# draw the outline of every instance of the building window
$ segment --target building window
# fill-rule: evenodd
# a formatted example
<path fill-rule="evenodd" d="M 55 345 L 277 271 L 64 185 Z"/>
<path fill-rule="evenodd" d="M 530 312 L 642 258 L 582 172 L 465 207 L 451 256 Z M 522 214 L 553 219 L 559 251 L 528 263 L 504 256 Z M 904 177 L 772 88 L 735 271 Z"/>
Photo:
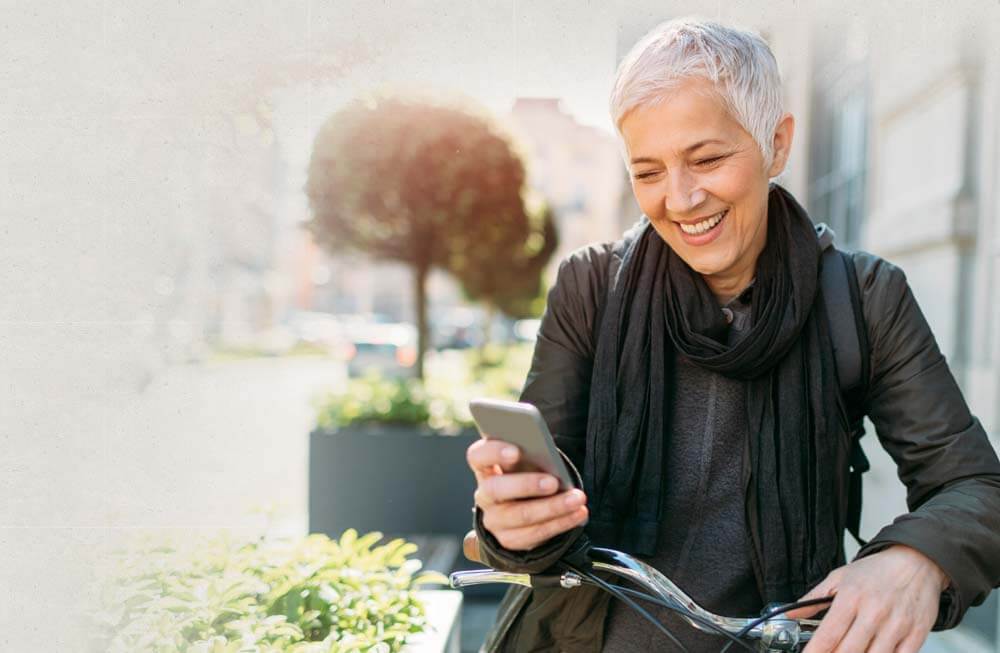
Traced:
<path fill-rule="evenodd" d="M 867 164 L 868 93 L 866 78 L 855 70 L 842 74 L 831 86 L 814 88 L 810 137 L 809 212 L 814 221 L 827 223 L 836 232 L 838 244 L 850 248 L 860 247 L 866 204 L 865 200 Z"/>

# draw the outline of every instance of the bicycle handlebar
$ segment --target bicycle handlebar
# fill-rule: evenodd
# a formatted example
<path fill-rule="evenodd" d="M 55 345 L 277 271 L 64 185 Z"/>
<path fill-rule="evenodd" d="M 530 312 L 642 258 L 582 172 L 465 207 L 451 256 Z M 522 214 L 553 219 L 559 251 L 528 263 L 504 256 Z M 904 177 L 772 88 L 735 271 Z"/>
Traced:
<path fill-rule="evenodd" d="M 787 618 L 781 613 L 765 618 L 734 618 L 717 615 L 701 607 L 666 576 L 648 564 L 628 554 L 612 549 L 597 547 L 587 547 L 586 555 L 593 570 L 605 571 L 629 580 L 649 590 L 694 627 L 704 631 L 716 633 L 716 629 L 722 629 L 734 635 L 759 640 L 761 652 L 774 652 L 797 651 L 799 646 L 811 638 L 813 631 L 802 628 L 816 628 L 820 621 L 805 619 L 796 620 Z M 586 581 L 581 575 L 569 570 L 562 573 L 524 574 L 486 569 L 456 572 L 450 574 L 450 584 L 454 589 L 487 583 L 516 584 L 534 588 L 543 587 L 561 587 L 567 589 L 579 586 Z M 767 606 L 764 611 L 765 616 L 777 606 Z"/>

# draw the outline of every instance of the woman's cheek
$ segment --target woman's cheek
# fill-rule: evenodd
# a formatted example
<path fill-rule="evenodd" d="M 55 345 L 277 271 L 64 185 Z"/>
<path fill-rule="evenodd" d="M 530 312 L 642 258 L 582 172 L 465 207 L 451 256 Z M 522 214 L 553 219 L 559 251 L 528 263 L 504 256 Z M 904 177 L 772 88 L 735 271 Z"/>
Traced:
<path fill-rule="evenodd" d="M 640 182 L 636 182 L 634 186 L 634 194 L 639 205 L 643 212 L 652 220 L 662 220 L 662 196 L 653 185 L 645 185 Z"/>

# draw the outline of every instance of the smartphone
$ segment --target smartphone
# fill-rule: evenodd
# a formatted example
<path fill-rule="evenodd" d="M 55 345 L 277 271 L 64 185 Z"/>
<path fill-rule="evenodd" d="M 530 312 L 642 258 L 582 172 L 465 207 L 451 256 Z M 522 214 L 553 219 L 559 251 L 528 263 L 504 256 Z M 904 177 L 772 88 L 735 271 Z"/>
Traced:
<path fill-rule="evenodd" d="M 521 456 L 512 472 L 542 472 L 550 474 L 558 479 L 560 491 L 572 489 L 574 485 L 572 478 L 538 409 L 532 404 L 483 398 L 470 400 L 470 410 L 482 438 L 503 440 L 519 447 Z"/>

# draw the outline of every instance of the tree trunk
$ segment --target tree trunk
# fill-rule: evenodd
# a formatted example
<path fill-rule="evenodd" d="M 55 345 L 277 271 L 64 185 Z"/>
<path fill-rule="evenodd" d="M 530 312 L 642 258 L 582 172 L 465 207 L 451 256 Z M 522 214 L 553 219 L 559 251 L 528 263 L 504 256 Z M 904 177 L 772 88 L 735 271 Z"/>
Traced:
<path fill-rule="evenodd" d="M 416 365 L 416 378 L 423 380 L 424 376 L 424 356 L 427 349 L 427 307 L 426 282 L 429 272 L 429 266 L 417 264 L 414 268 L 414 300 L 418 338 Z"/>

